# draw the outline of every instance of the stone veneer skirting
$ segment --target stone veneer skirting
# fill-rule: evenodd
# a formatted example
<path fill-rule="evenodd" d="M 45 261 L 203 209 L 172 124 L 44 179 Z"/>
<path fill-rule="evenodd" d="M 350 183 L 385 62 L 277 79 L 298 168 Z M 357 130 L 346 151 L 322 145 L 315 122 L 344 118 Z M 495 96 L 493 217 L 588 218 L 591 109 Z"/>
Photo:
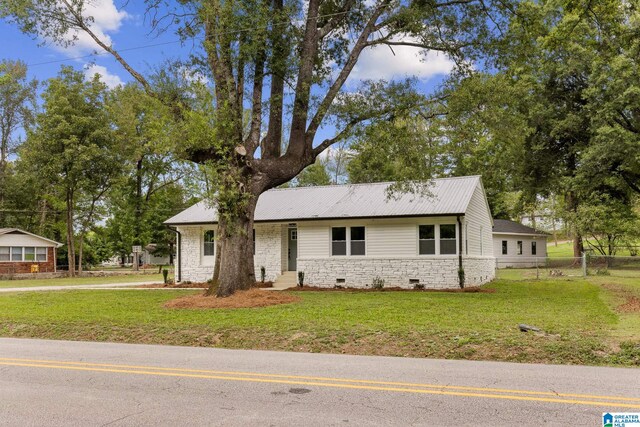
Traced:
<path fill-rule="evenodd" d="M 428 289 L 459 288 L 458 271 L 458 257 L 454 257 L 410 258 L 330 258 L 298 259 L 298 271 L 303 271 L 305 284 L 322 287 L 332 287 L 337 284 L 347 287 L 356 287 L 361 288 L 370 287 L 374 278 L 379 277 L 385 281 L 385 287 L 396 286 L 410 289 L 414 286 L 409 280 L 416 279 Z M 463 264 L 465 272 L 465 286 L 477 286 L 493 280 L 495 276 L 495 257 L 463 257 Z M 343 283 L 338 283 L 337 279 L 344 279 Z"/>

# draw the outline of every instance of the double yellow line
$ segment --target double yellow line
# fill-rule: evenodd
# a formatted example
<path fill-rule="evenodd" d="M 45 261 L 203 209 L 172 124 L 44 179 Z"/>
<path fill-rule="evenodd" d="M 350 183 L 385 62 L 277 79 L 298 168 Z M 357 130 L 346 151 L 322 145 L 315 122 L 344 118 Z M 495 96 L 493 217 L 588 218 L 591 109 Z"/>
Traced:
<path fill-rule="evenodd" d="M 640 397 L 611 396 L 510 389 L 415 383 L 324 377 L 271 374 L 248 372 L 222 371 L 116 364 L 9 358 L 0 358 L 0 365 L 9 366 L 114 373 L 170 377 L 178 377 L 261 383 L 266 383 L 378 391 L 482 398 L 598 406 L 609 408 L 629 408 L 640 409 Z"/>

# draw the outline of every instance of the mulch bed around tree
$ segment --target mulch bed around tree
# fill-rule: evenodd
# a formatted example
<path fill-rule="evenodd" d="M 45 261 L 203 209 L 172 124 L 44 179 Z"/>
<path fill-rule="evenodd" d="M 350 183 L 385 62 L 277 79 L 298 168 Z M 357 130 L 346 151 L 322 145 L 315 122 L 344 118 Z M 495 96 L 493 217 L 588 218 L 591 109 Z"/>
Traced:
<path fill-rule="evenodd" d="M 630 296 L 624 304 L 620 305 L 617 309 L 621 312 L 626 313 L 640 313 L 640 298 L 634 297 L 636 296 Z"/>
<path fill-rule="evenodd" d="M 171 308 L 202 309 L 229 308 L 251 308 L 293 303 L 300 301 L 300 297 L 281 292 L 271 291 L 264 291 L 256 288 L 244 291 L 238 291 L 226 298 L 219 298 L 215 296 L 206 296 L 202 294 L 186 296 L 166 302 L 164 307 Z"/>
<path fill-rule="evenodd" d="M 494 293 L 495 289 L 480 287 L 469 287 L 461 289 L 410 289 L 398 287 L 386 287 L 382 289 L 363 288 L 335 287 L 318 287 L 306 285 L 302 287 L 297 286 L 287 289 L 290 291 L 321 291 L 357 293 L 362 292 L 435 292 L 458 293 Z"/>

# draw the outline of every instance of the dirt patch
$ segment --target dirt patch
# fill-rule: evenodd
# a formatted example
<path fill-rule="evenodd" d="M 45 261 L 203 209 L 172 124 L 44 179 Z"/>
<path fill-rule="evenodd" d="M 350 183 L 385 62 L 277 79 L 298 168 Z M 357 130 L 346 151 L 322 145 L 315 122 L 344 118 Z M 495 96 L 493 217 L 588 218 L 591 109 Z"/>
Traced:
<path fill-rule="evenodd" d="M 293 303 L 300 301 L 299 297 L 279 292 L 268 292 L 258 289 L 251 289 L 246 291 L 238 291 L 229 297 L 223 298 L 219 298 L 215 296 L 206 296 L 202 294 L 183 297 L 167 302 L 164 307 L 171 308 L 205 309 L 214 308 L 251 308 Z"/>
<path fill-rule="evenodd" d="M 300 292 L 310 291 L 355 293 L 370 292 L 413 292 L 420 293 L 429 292 L 462 293 L 495 293 L 495 289 L 480 287 L 472 287 L 460 289 L 410 289 L 398 287 L 386 287 L 382 289 L 361 288 L 329 287 L 318 287 L 306 285 L 302 287 L 294 287 L 287 289 L 290 291 L 302 291 Z"/>
<path fill-rule="evenodd" d="M 640 313 L 640 299 L 636 296 L 630 291 L 621 286 L 614 284 L 610 284 L 608 283 L 601 286 L 614 294 L 619 299 L 624 302 L 620 304 L 616 307 L 616 311 L 623 313 Z"/>
<path fill-rule="evenodd" d="M 625 303 L 617 307 L 618 311 L 626 313 L 640 313 L 640 298 L 634 296 L 630 296 Z"/>
<path fill-rule="evenodd" d="M 204 282 L 202 283 L 189 283 L 167 284 L 149 284 L 137 286 L 137 288 L 157 288 L 174 289 L 193 288 L 197 288 L 208 289 L 211 284 Z M 256 282 L 256 284 L 252 287 L 257 288 L 273 288 L 273 282 Z"/>

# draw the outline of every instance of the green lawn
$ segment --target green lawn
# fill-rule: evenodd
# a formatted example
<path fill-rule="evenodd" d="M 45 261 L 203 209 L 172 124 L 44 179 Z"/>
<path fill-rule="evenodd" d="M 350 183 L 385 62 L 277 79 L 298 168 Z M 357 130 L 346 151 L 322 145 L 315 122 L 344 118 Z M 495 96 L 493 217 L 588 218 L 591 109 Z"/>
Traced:
<path fill-rule="evenodd" d="M 378 293 L 302 292 L 298 303 L 256 309 L 178 310 L 163 308 L 163 302 L 194 291 L 75 291 L 48 293 L 17 293 L 0 295 L 0 336 L 151 343 L 316 352 L 556 363 L 628 365 L 640 364 L 640 328 L 634 330 L 640 314 L 619 315 L 615 309 L 626 295 L 607 290 L 605 277 L 585 280 L 524 281 L 500 279 L 488 286 L 494 293 L 390 292 Z M 518 323 L 534 325 L 546 331 L 543 335 L 518 332 Z M 631 279 L 621 284 L 636 292 L 640 285 Z"/>
<path fill-rule="evenodd" d="M 559 242 L 557 247 L 550 237 L 547 244 L 547 256 L 551 258 L 568 258 L 573 257 L 573 244 L 571 241 L 565 242 Z M 621 248 L 617 251 L 616 256 L 631 256 L 628 249 Z"/>
<path fill-rule="evenodd" d="M 28 287 L 45 286 L 58 286 L 81 285 L 101 284 L 120 283 L 143 282 L 159 281 L 163 280 L 162 274 L 132 274 L 130 275 L 122 275 L 98 277 L 84 277 L 66 278 L 44 279 L 7 280 L 0 280 L 0 288 Z"/>

